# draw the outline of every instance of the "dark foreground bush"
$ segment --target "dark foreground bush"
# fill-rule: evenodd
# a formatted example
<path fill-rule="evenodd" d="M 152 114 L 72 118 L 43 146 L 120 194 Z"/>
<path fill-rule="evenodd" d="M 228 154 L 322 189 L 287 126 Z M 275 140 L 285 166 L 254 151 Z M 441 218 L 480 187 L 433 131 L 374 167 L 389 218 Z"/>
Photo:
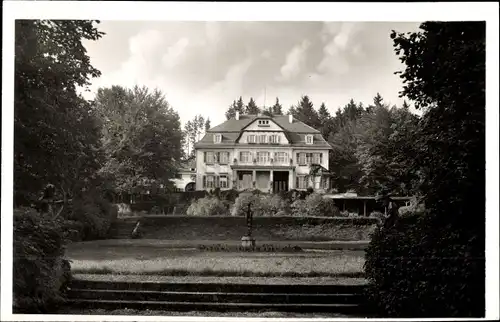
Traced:
<path fill-rule="evenodd" d="M 117 218 L 118 212 L 118 207 L 96 193 L 91 193 L 75 200 L 72 206 L 72 210 L 68 218 L 81 223 L 82 228 L 80 239 L 85 240 L 100 239 L 105 238 L 113 221 Z"/>
<path fill-rule="evenodd" d="M 61 292 L 70 279 L 70 264 L 64 257 L 64 240 L 60 221 L 56 221 L 45 215 L 41 215 L 32 209 L 26 208 L 14 210 L 13 257 L 13 313 L 45 313 L 52 307 L 63 301 Z"/>
<path fill-rule="evenodd" d="M 369 303 L 378 315 L 390 317 L 484 317 L 485 263 L 484 254 L 479 253 L 471 247 L 476 244 L 475 237 L 465 233 L 449 224 L 439 223 L 436 219 L 426 214 L 401 218 L 395 227 L 385 230 L 379 228 L 373 233 L 371 242 L 366 251 L 365 274 L 370 283 L 367 289 Z"/>

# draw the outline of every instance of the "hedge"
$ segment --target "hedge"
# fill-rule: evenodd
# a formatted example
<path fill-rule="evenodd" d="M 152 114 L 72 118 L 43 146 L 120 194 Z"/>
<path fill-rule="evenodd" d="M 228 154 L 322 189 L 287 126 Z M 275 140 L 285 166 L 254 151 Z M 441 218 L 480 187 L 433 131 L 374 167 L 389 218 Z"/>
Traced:
<path fill-rule="evenodd" d="M 484 254 L 476 253 L 471 247 L 475 242 L 475 236 L 467 235 L 462 230 L 427 215 L 420 214 L 401 218 L 395 226 L 390 229 L 377 228 L 373 233 L 371 242 L 366 251 L 365 273 L 368 280 L 367 297 L 373 309 L 378 315 L 388 317 L 479 317 L 484 316 L 485 264 Z"/>
<path fill-rule="evenodd" d="M 45 313 L 64 300 L 61 292 L 70 279 L 70 264 L 64 257 L 64 237 L 61 220 L 55 221 L 46 215 L 42 215 L 30 208 L 14 209 L 13 258 L 13 313 Z"/>
<path fill-rule="evenodd" d="M 253 235 L 258 241 L 288 240 L 293 241 L 330 241 L 334 240 L 345 241 L 368 240 L 370 234 L 379 222 L 378 218 L 362 217 L 353 218 L 343 217 L 303 217 L 281 216 L 271 216 L 267 217 L 253 217 Z M 141 219 L 141 232 L 144 239 L 189 240 L 240 240 L 247 232 L 246 218 L 242 216 L 156 216 L 152 217 L 146 216 Z M 138 218 L 128 218 L 119 220 L 115 228 L 116 233 L 115 238 L 128 238 Z"/>

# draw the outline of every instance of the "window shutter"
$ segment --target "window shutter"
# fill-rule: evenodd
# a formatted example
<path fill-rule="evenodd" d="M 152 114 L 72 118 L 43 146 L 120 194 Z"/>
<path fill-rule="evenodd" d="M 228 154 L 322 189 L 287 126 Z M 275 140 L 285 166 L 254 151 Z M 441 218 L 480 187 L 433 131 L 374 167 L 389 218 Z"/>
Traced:
<path fill-rule="evenodd" d="M 319 156 L 320 164 L 323 164 L 322 160 L 323 158 L 323 153 L 320 153 Z"/>
<path fill-rule="evenodd" d="M 281 136 L 279 135 L 277 135 L 277 143 L 280 143 L 280 140 Z"/>
<path fill-rule="evenodd" d="M 204 174 L 203 179 L 203 188 L 206 188 L 207 186 L 206 174 L 205 176 Z"/>
<path fill-rule="evenodd" d="M 295 184 L 296 182 L 295 186 L 296 188 L 300 188 L 299 185 L 299 177 L 297 176 L 296 175 L 296 179 L 295 182 L 296 180 Z"/>
<path fill-rule="evenodd" d="M 203 158 L 204 162 L 205 163 L 206 163 L 207 157 L 207 152 L 204 152 L 204 160 Z"/>
<path fill-rule="evenodd" d="M 296 154 L 297 163 L 300 164 L 300 155 L 301 154 L 297 153 Z"/>

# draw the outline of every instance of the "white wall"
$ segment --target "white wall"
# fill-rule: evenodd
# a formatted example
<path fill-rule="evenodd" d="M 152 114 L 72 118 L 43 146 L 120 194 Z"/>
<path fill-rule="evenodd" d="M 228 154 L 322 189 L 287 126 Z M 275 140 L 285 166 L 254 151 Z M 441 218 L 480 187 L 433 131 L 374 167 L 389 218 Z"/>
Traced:
<path fill-rule="evenodd" d="M 231 168 L 234 158 L 238 158 L 238 164 L 242 164 L 239 158 L 239 153 L 242 151 L 247 151 L 252 153 L 252 158 L 248 164 L 253 164 L 253 158 L 256 158 L 257 151 L 265 151 L 270 153 L 270 158 L 274 158 L 274 152 L 288 152 L 288 159 L 283 164 L 273 163 L 275 165 L 290 165 L 289 159 L 292 158 L 295 170 L 289 178 L 289 186 L 291 190 L 295 185 L 295 179 L 297 175 L 308 175 L 310 170 L 310 166 L 299 166 L 296 156 L 297 153 L 322 153 L 322 161 L 321 165 L 327 170 L 329 167 L 329 157 L 328 150 L 323 149 L 293 149 L 290 147 L 282 147 L 270 145 L 260 145 L 256 144 L 255 146 L 245 147 L 237 147 L 233 149 L 199 149 L 196 153 L 196 172 L 197 170 L 196 187 L 197 190 L 202 190 L 203 180 L 203 175 L 208 172 L 217 173 L 228 173 L 229 187 L 230 189 L 232 187 L 233 175 L 233 171 Z M 218 172 L 215 165 L 206 165 L 204 162 L 204 151 L 210 151 L 214 152 L 223 151 L 229 151 L 229 165 L 219 165 L 219 169 Z"/>

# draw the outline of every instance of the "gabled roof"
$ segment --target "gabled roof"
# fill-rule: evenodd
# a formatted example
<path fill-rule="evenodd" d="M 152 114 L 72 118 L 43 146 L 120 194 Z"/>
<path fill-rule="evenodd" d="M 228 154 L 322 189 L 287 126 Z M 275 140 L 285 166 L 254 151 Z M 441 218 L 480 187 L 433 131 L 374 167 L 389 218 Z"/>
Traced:
<path fill-rule="evenodd" d="M 288 115 L 269 117 L 270 116 L 248 115 L 240 115 L 239 120 L 232 118 L 219 125 L 216 126 L 208 130 L 207 132 L 221 133 L 228 132 L 238 132 L 238 133 L 254 121 L 258 119 L 271 119 L 278 125 L 288 132 L 305 133 L 321 133 L 317 130 L 296 119 L 293 119 L 293 123 L 289 123 L 289 117 Z"/>
<path fill-rule="evenodd" d="M 291 124 L 288 115 L 270 117 L 259 115 L 240 115 L 239 120 L 232 118 L 208 130 L 202 139 L 195 144 L 195 148 L 202 148 L 207 147 L 230 148 L 236 146 L 245 146 L 245 143 L 237 143 L 242 131 L 252 123 L 259 119 L 270 119 L 282 128 L 290 144 L 295 147 L 312 148 L 331 148 L 330 144 L 325 140 L 319 131 L 294 118 Z M 305 136 L 311 133 L 314 137 L 313 144 L 306 144 Z M 221 143 L 214 144 L 214 134 L 221 134 L 222 139 Z"/>

